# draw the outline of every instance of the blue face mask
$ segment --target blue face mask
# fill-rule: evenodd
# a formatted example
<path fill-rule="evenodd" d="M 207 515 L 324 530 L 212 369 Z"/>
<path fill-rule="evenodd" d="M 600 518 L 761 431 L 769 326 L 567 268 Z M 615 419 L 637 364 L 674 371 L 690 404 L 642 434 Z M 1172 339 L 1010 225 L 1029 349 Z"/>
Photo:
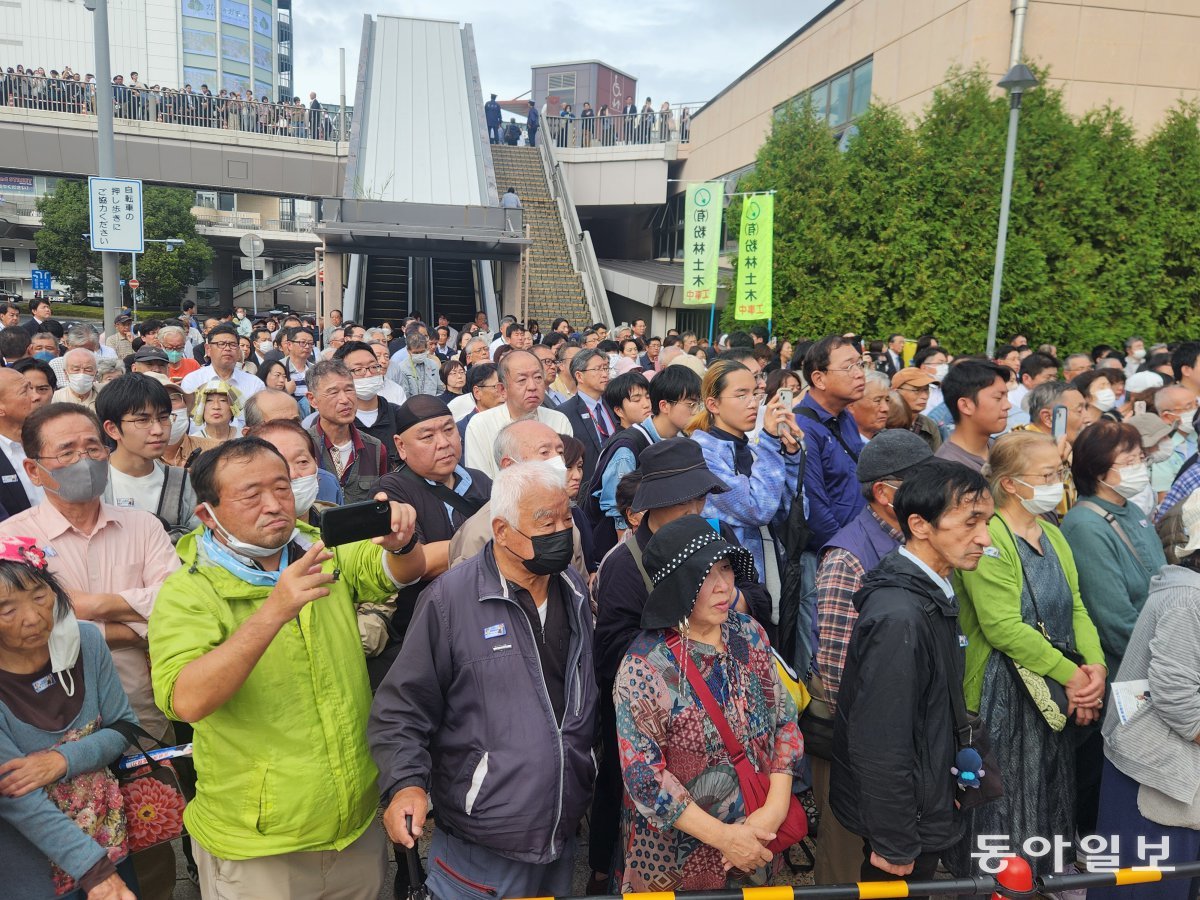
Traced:
<path fill-rule="evenodd" d="M 288 547 L 284 546 L 278 572 L 265 571 L 253 565 L 249 558 L 232 552 L 215 538 L 211 529 L 206 528 L 201 539 L 201 543 L 205 554 L 210 560 L 242 581 L 259 586 L 274 587 L 278 582 L 282 571 L 289 563 Z"/>
<path fill-rule="evenodd" d="M 56 357 L 51 351 L 43 350 L 35 353 L 33 358 L 48 362 Z"/>

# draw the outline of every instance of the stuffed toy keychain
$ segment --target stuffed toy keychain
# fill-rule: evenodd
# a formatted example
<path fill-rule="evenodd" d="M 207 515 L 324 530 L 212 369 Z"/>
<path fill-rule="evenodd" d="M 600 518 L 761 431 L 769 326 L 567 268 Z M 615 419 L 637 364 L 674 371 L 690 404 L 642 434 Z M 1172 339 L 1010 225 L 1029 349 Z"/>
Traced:
<path fill-rule="evenodd" d="M 981 780 L 985 773 L 983 767 L 981 756 L 973 747 L 967 747 L 960 750 L 956 755 L 955 764 L 950 771 L 957 777 L 959 789 L 979 789 L 981 785 Z"/>

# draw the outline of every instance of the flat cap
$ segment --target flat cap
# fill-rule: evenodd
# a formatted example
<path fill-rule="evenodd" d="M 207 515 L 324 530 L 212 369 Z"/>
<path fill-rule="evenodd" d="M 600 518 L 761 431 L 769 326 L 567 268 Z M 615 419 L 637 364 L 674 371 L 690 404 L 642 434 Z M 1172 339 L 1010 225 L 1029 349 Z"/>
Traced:
<path fill-rule="evenodd" d="M 927 443 L 913 432 L 903 429 L 884 429 L 869 441 L 860 453 L 857 468 L 857 479 L 862 484 L 869 484 L 888 477 L 902 476 L 907 470 L 932 458 L 933 454 Z"/>

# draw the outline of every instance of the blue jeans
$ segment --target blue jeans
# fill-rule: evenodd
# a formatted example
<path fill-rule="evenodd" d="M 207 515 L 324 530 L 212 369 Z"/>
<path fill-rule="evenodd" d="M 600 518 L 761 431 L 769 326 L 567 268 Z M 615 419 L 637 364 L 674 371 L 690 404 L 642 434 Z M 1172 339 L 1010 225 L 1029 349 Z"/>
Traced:
<path fill-rule="evenodd" d="M 435 900 L 499 900 L 506 897 L 542 897 L 565 896 L 571 893 L 576 839 L 570 838 L 557 861 L 546 864 L 522 863 L 503 857 L 483 847 L 463 841 L 438 829 L 432 838 L 427 865 L 427 887 Z"/>

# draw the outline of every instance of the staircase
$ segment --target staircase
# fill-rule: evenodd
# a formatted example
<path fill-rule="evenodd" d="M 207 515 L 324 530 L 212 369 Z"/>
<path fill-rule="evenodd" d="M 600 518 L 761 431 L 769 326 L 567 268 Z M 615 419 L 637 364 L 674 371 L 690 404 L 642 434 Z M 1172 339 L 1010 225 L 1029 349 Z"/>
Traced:
<path fill-rule="evenodd" d="M 475 264 L 472 260 L 432 258 L 432 271 L 433 314 L 430 318 L 435 322 L 438 315 L 446 315 L 452 324 L 472 322 L 478 307 L 475 283 Z"/>
<path fill-rule="evenodd" d="M 551 196 L 538 152 L 535 148 L 491 145 L 498 192 L 502 194 L 512 186 L 521 199 L 524 222 L 528 225 L 532 244 L 528 252 L 529 279 L 524 304 L 528 317 L 537 320 L 545 333 L 554 318 L 563 317 L 580 330 L 591 322 L 581 277 L 574 269 L 564 227 L 556 202 Z M 506 296 L 512 296 L 512 288 L 506 285 Z"/>
<path fill-rule="evenodd" d="M 408 286 L 409 272 L 409 257 L 388 257 L 371 255 L 366 258 L 366 278 L 363 296 L 363 307 L 362 324 L 369 327 L 389 320 L 395 326 L 409 314 Z"/>

